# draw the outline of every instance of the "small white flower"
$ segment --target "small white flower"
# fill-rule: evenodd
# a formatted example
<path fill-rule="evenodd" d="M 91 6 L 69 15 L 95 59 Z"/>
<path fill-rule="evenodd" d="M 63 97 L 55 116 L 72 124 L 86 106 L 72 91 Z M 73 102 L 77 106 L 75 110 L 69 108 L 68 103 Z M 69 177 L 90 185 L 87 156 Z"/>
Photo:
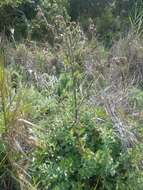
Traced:
<path fill-rule="evenodd" d="M 28 70 L 31 75 L 33 72 L 33 71 L 34 70 L 30 69 Z"/>
<path fill-rule="evenodd" d="M 15 32 L 14 28 L 11 28 L 10 31 L 13 36 L 14 34 L 14 30 Z"/>

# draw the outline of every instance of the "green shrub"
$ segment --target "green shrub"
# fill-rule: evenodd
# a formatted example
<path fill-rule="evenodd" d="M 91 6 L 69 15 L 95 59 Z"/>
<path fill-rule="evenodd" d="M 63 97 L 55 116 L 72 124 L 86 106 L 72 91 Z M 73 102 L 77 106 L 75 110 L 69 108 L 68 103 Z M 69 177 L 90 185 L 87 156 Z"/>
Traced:
<path fill-rule="evenodd" d="M 72 123 L 73 116 L 71 112 L 72 100 L 63 100 L 62 105 L 65 105 L 64 109 L 60 109 L 60 104 L 53 114 L 48 114 L 47 122 L 40 122 L 47 131 L 46 134 L 42 136 L 45 145 L 34 153 L 34 161 L 30 170 L 33 181 L 39 184 L 39 189 L 61 189 L 65 190 L 72 189 L 90 190 L 95 189 L 108 189 L 106 190 L 116 189 L 120 190 L 125 189 L 132 189 L 136 190 L 136 187 L 141 190 L 143 186 L 142 172 L 137 166 L 141 159 L 136 155 L 140 154 L 142 147 L 136 149 L 131 149 L 129 153 L 122 152 L 122 147 L 120 142 L 113 130 L 112 122 L 102 107 L 95 108 L 86 106 L 82 106 L 80 110 L 80 118 L 76 124 Z"/>

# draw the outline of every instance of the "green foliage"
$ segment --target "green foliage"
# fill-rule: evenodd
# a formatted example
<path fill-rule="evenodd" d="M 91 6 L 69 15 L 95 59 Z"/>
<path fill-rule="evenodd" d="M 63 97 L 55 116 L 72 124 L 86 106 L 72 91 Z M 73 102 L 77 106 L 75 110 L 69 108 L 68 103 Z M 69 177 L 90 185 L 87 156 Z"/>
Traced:
<path fill-rule="evenodd" d="M 142 11 L 135 15 L 135 20 L 128 16 L 134 5 L 134 1 L 106 1 L 56 0 L 14 1 L 0 1 L 0 31 L 5 31 L 6 33 L 15 44 L 15 48 L 8 44 L 4 44 L 3 49 L 5 54 L 0 54 L 0 189 L 17 190 L 98 190 L 143 190 L 143 172 L 142 168 L 143 148 L 143 144 L 141 139 L 143 135 L 142 124 L 143 91 L 141 85 L 135 88 L 135 78 L 129 88 L 125 89 L 127 98 L 127 113 L 124 112 L 124 103 L 122 95 L 116 98 L 116 87 L 108 79 L 109 69 L 113 72 L 120 69 L 123 71 L 119 61 L 130 60 L 131 68 L 127 66 L 127 71 L 131 77 L 135 72 L 135 68 L 137 75 L 137 83 L 143 75 L 138 76 L 142 71 L 142 55 L 142 46 L 138 48 L 139 44 L 135 34 L 133 44 L 130 37 L 126 42 L 125 39 L 119 41 L 119 45 L 112 48 L 116 50 L 112 56 L 95 39 L 95 31 L 99 40 L 104 40 L 104 44 L 108 47 L 112 45 L 114 39 L 118 39 L 121 30 L 132 21 L 132 27 L 138 26 L 137 31 L 134 29 L 135 33 L 139 34 L 142 30 Z M 118 123 L 118 115 L 123 115 L 123 124 L 126 123 L 132 126 L 131 130 L 134 130 L 137 137 L 137 143 L 131 145 L 124 149 L 122 139 L 118 138 L 123 134 L 118 134 L 116 125 L 122 124 L 122 121 Z M 108 103 L 108 93 L 106 98 L 106 92 L 113 89 L 114 94 L 110 96 L 113 102 L 119 99 L 121 108 L 114 114 L 114 107 L 116 108 L 116 101 L 109 114 Z M 113 61 L 111 56 L 115 57 L 117 70 L 107 68 L 105 64 Z M 21 40 L 23 37 L 29 40 L 34 39 L 37 40 L 21 44 L 17 44 L 17 39 Z M 70 19 L 77 21 L 70 23 Z M 82 32 L 82 27 L 84 28 L 86 33 Z M 116 124 L 113 117 L 117 118 Z M 43 43 L 37 43 L 40 39 Z M 128 132 L 124 137 L 128 137 Z M 142 4 L 136 4 L 137 7 Z"/>
<path fill-rule="evenodd" d="M 104 8 L 109 6 L 115 1 L 113 0 L 109 0 L 108 2 L 104 0 L 97 1 L 95 0 L 89 0 L 85 1 L 79 0 L 78 1 L 74 0 L 70 0 L 70 14 L 73 19 L 77 19 L 81 16 L 86 15 L 89 17 L 93 17 L 92 18 L 101 14 L 104 10 Z"/>
<path fill-rule="evenodd" d="M 21 96 L 24 107 L 19 109 L 24 113 L 26 111 L 32 120 L 41 126 L 45 133 L 37 131 L 37 135 L 41 138 L 42 144 L 32 155 L 33 159 L 28 172 L 32 176 L 31 183 L 38 185 L 38 189 L 44 190 L 49 189 L 66 189 L 64 190 L 73 189 L 85 190 L 103 189 L 112 190 L 116 189 L 119 190 L 142 189 L 143 185 L 143 174 L 137 164 L 142 160 L 141 152 L 142 150 L 142 145 L 138 146 L 126 153 L 122 151 L 120 142 L 113 130 L 112 122 L 106 113 L 103 107 L 99 106 L 100 107 L 89 106 L 83 103 L 79 110 L 80 116 L 77 123 L 73 123 L 73 114 L 72 112 L 73 104 L 70 93 L 71 89 L 69 84 L 72 77 L 61 75 L 59 79 L 59 84 L 68 95 L 66 98 L 59 101 L 58 97 L 51 95 L 55 90 L 53 92 L 49 89 L 38 92 L 36 88 L 33 87 L 26 90 L 22 98 Z M 5 155 L 4 152 L 5 147 L 1 146 L 1 174 L 9 166 L 4 164 Z M 58 85 L 54 87 L 59 89 Z M 140 93 L 137 97 L 141 97 Z M 16 186 L 15 189 L 19 186 Z"/>
<path fill-rule="evenodd" d="M 23 0 L 1 0 L 0 2 L 0 6 L 9 5 L 15 6 L 23 2 L 21 1 Z"/>
<path fill-rule="evenodd" d="M 134 22 L 132 19 L 132 25 L 139 23 L 139 19 L 135 11 L 140 10 L 139 15 L 141 11 L 143 4 L 142 0 L 136 1 L 132 0 L 128 1 L 108 0 L 109 1 L 101 0 L 96 1 L 90 0 L 85 1 L 79 0 L 53 0 L 43 0 L 45 1 L 37 0 L 32 1 L 30 0 L 25 0 L 27 1 L 19 0 L 15 1 L 12 0 L 0 1 L 0 8 L 1 12 L 0 17 L 0 31 L 5 31 L 9 37 L 11 35 L 10 31 L 11 27 L 15 29 L 15 33 L 14 35 L 15 39 L 20 40 L 23 38 L 42 40 L 42 41 L 47 40 L 52 44 L 53 38 L 54 38 L 53 29 L 55 25 L 55 20 L 58 15 L 63 16 L 65 20 L 80 21 L 80 22 L 84 29 L 88 35 L 89 18 L 92 18 L 95 26 L 96 26 L 96 34 L 94 32 L 94 36 L 98 34 L 100 40 L 102 40 L 108 47 L 115 40 L 119 38 L 119 32 L 128 31 L 131 25 L 129 17 L 134 18 Z"/>
<path fill-rule="evenodd" d="M 62 104 L 66 104 L 66 108 L 62 109 L 57 108 L 51 116 L 50 112 L 46 123 L 42 123 L 43 127 L 47 129 L 47 134 L 43 136 L 45 146 L 36 151 L 34 155 L 34 161 L 30 171 L 34 181 L 39 184 L 39 189 L 74 189 L 113 189 L 132 189 L 136 190 L 136 187 L 141 190 L 143 186 L 142 175 L 139 168 L 135 169 L 139 160 L 142 160 L 138 156 L 142 148 L 131 150 L 128 154 L 122 153 L 121 146 L 112 128 L 112 124 L 102 107 L 95 109 L 82 106 L 81 111 L 80 119 L 77 124 L 72 124 L 72 115 L 70 112 L 72 106 L 69 100 L 64 100 Z M 99 117 L 102 121 L 97 121 Z M 137 152 L 133 154 L 134 151 Z M 136 184 L 137 179 L 138 183 Z"/>
<path fill-rule="evenodd" d="M 67 16 L 66 13 L 67 15 L 67 10 L 66 10 L 68 7 L 68 0 L 53 0 L 55 1 L 49 0 L 43 0 L 45 1 L 41 1 L 41 5 L 44 11 L 45 11 L 45 15 L 49 21 L 50 20 L 52 23 L 54 20 L 55 16 L 59 15 L 63 16 Z"/>
<path fill-rule="evenodd" d="M 143 17 L 143 13 L 142 9 L 143 5 L 139 6 L 138 2 L 135 6 L 135 7 L 131 13 L 130 18 L 130 20 L 133 32 L 136 34 L 134 35 L 140 36 L 142 35 L 143 27 L 143 21 L 142 23 Z"/>
<path fill-rule="evenodd" d="M 96 21 L 97 31 L 99 34 L 99 38 L 101 38 L 105 44 L 107 46 L 111 46 L 113 44 L 113 40 L 118 39 L 120 34 L 119 32 L 120 30 L 120 21 L 117 17 L 116 19 L 114 13 L 113 15 L 113 10 L 108 8 L 109 9 L 105 9 L 103 14 L 99 17 L 97 17 Z"/>

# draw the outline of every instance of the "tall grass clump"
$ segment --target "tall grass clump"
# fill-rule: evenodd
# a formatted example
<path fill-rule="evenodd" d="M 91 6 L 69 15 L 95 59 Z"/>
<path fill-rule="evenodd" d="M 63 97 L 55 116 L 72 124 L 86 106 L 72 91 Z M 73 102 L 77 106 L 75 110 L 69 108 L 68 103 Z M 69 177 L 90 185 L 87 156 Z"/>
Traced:
<path fill-rule="evenodd" d="M 14 79 L 12 79 L 12 75 L 13 71 L 9 70 L 5 67 L 6 63 L 4 52 L 1 52 L 0 57 L 0 115 L 0 175 L 1 173 L 0 188 L 2 189 L 6 189 L 10 190 L 17 189 L 17 190 L 21 189 L 35 189 L 29 182 L 29 176 L 27 172 L 28 167 L 30 160 L 30 155 L 32 151 L 35 146 L 35 141 L 32 137 L 33 131 L 29 132 L 33 124 L 27 121 L 30 110 L 30 104 L 28 104 L 25 97 L 27 92 L 25 88 L 21 86 L 19 80 L 19 87 L 17 83 L 17 89 L 14 88 Z"/>

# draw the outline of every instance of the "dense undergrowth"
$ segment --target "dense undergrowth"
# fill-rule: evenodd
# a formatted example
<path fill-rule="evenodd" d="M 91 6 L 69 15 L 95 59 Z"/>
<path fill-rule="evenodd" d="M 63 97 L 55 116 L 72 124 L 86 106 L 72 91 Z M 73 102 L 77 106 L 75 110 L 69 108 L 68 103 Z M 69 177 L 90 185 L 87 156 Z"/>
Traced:
<path fill-rule="evenodd" d="M 9 190 L 76 190 L 143 190 L 143 147 L 142 138 L 143 132 L 142 127 L 143 115 L 142 111 L 143 101 L 143 88 L 142 84 L 143 74 L 143 44 L 140 36 L 137 32 L 132 31 L 125 37 L 116 42 L 111 49 L 105 49 L 92 35 L 89 41 L 77 23 L 64 21 L 63 17 L 59 16 L 56 23 L 55 40 L 52 48 L 48 43 L 28 42 L 19 44 L 14 41 L 14 43 L 1 40 L 0 67 L 0 189 Z"/>

